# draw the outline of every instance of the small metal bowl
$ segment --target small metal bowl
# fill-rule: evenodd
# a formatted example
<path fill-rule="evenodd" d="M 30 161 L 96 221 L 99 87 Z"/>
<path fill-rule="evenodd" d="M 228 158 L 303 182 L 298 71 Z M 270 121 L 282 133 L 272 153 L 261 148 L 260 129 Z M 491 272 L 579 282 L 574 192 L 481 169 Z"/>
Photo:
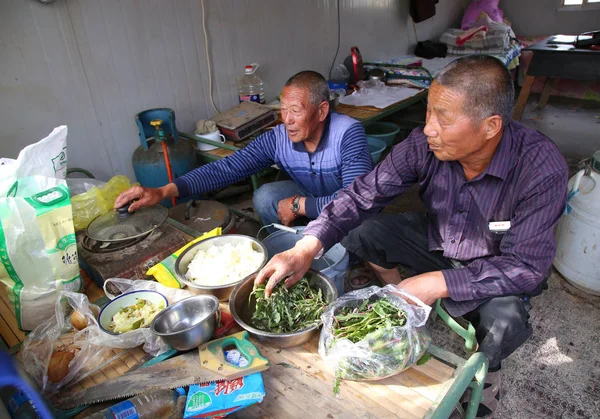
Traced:
<path fill-rule="evenodd" d="M 230 284 L 221 286 L 206 286 L 197 284 L 188 280 L 186 276 L 189 265 L 199 250 L 207 250 L 211 247 L 217 245 L 231 244 L 235 245 L 242 242 L 251 242 L 253 249 L 263 254 L 263 260 L 261 264 L 255 272 L 256 274 L 265 265 L 268 259 L 268 253 L 266 247 L 259 241 L 253 237 L 236 234 L 230 234 L 226 235 L 213 237 L 201 241 L 187 248 L 177 259 L 175 266 L 175 272 L 179 280 L 194 294 L 208 294 L 216 296 L 221 301 L 228 301 L 231 293 L 237 284 L 245 279 L 240 277 L 240 280 Z"/>
<path fill-rule="evenodd" d="M 219 308 L 219 301 L 215 296 L 209 295 L 196 295 L 180 301 L 166 308 L 155 317 L 150 326 L 150 329 L 153 334 L 160 337 L 168 344 L 174 348 L 181 351 L 191 350 L 206 342 L 211 338 L 217 326 L 217 312 Z"/>
<path fill-rule="evenodd" d="M 254 336 L 259 342 L 272 347 L 281 348 L 285 348 L 302 345 L 308 341 L 317 334 L 321 323 L 307 329 L 291 333 L 278 334 L 262 331 L 251 326 L 251 318 L 254 311 L 256 302 L 254 297 L 249 298 L 254 286 L 254 281 L 257 274 L 252 274 L 242 281 L 243 282 L 236 286 L 231 295 L 229 302 L 229 309 L 231 314 L 238 324 Z M 337 299 L 337 291 L 335 286 L 329 278 L 316 270 L 310 269 L 305 275 L 311 286 L 316 287 L 321 289 L 326 303 L 330 304 Z"/>

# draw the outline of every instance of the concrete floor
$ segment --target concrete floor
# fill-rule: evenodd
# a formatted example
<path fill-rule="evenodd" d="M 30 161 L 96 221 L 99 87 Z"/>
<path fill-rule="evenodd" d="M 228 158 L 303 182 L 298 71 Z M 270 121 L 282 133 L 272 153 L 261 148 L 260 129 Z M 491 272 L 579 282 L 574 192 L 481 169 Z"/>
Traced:
<path fill-rule="evenodd" d="M 571 161 L 589 157 L 595 152 L 600 150 L 600 102 L 585 101 L 565 98 L 551 98 L 547 106 L 542 109 L 536 109 L 537 97 L 533 97 L 529 102 L 521 122 L 542 132 L 554 141 L 565 156 Z"/>
<path fill-rule="evenodd" d="M 549 280 L 549 289 L 540 296 L 532 300 L 531 322 L 535 335 L 503 363 L 502 402 L 497 418 L 600 418 L 600 298 L 588 295 L 571 286 L 558 272 L 554 271 Z M 577 163 L 600 149 L 600 104 L 553 98 L 543 110 L 536 109 L 537 97 L 532 97 L 521 122 L 541 131 L 555 142 L 568 161 L 572 176 L 577 170 Z M 437 320 L 430 324 L 435 343 L 467 358 L 460 339 Z M 423 209 L 418 197 L 417 188 L 413 188 L 386 208 L 386 212 L 418 211 Z M 240 209 L 252 209 L 251 193 L 229 199 L 228 203 Z M 249 221 L 238 226 L 247 234 L 252 234 L 259 228 Z"/>

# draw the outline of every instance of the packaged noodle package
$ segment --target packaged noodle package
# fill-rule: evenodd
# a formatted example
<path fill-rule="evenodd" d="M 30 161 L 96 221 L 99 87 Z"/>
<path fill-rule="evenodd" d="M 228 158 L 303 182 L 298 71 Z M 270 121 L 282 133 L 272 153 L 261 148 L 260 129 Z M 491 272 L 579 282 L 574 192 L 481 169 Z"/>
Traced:
<path fill-rule="evenodd" d="M 220 236 L 222 233 L 222 228 L 218 227 L 193 240 L 175 252 L 159 263 L 150 268 L 145 275 L 152 276 L 160 283 L 166 286 L 174 288 L 183 288 L 184 285 L 178 280 L 175 274 L 175 264 L 177 259 L 187 248 L 196 243 L 205 239 L 216 236 Z"/>
<path fill-rule="evenodd" d="M 57 295 L 61 290 L 80 291 L 82 284 L 79 272 L 77 249 L 69 194 L 64 177 L 66 173 L 66 142 L 67 126 L 55 129 L 49 136 L 37 143 L 29 146 L 21 152 L 17 160 L 1 159 L 0 172 L 3 176 L 0 182 L 0 280 L 7 288 L 7 294 L 19 326 L 23 330 L 31 330 L 53 315 Z"/>

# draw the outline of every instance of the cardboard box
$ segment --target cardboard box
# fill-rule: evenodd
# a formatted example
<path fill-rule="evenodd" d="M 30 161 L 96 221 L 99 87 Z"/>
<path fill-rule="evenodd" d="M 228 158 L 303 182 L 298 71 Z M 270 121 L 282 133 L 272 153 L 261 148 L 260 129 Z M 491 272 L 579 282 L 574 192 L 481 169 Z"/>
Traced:
<path fill-rule="evenodd" d="M 199 385 L 191 385 L 189 388 L 184 415 L 185 419 L 198 418 L 222 418 L 234 412 L 256 403 L 262 402 L 265 392 L 261 373 L 255 373 L 241 378 L 227 381 L 215 382 Z"/>

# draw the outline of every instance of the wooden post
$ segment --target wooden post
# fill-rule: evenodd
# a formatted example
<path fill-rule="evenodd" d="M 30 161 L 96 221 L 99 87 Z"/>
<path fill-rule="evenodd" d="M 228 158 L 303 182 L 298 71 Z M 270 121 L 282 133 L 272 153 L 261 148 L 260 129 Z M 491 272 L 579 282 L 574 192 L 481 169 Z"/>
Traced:
<path fill-rule="evenodd" d="M 537 109 L 541 109 L 546 106 L 547 103 L 552 90 L 557 80 L 558 79 L 547 77 L 545 81 L 541 95 L 538 103 L 536 107 Z"/>
<path fill-rule="evenodd" d="M 520 121 L 525 109 L 530 92 L 534 82 L 535 78 L 534 76 L 526 76 L 524 84 L 522 88 L 516 104 L 513 113 L 513 119 L 519 121 Z"/>

